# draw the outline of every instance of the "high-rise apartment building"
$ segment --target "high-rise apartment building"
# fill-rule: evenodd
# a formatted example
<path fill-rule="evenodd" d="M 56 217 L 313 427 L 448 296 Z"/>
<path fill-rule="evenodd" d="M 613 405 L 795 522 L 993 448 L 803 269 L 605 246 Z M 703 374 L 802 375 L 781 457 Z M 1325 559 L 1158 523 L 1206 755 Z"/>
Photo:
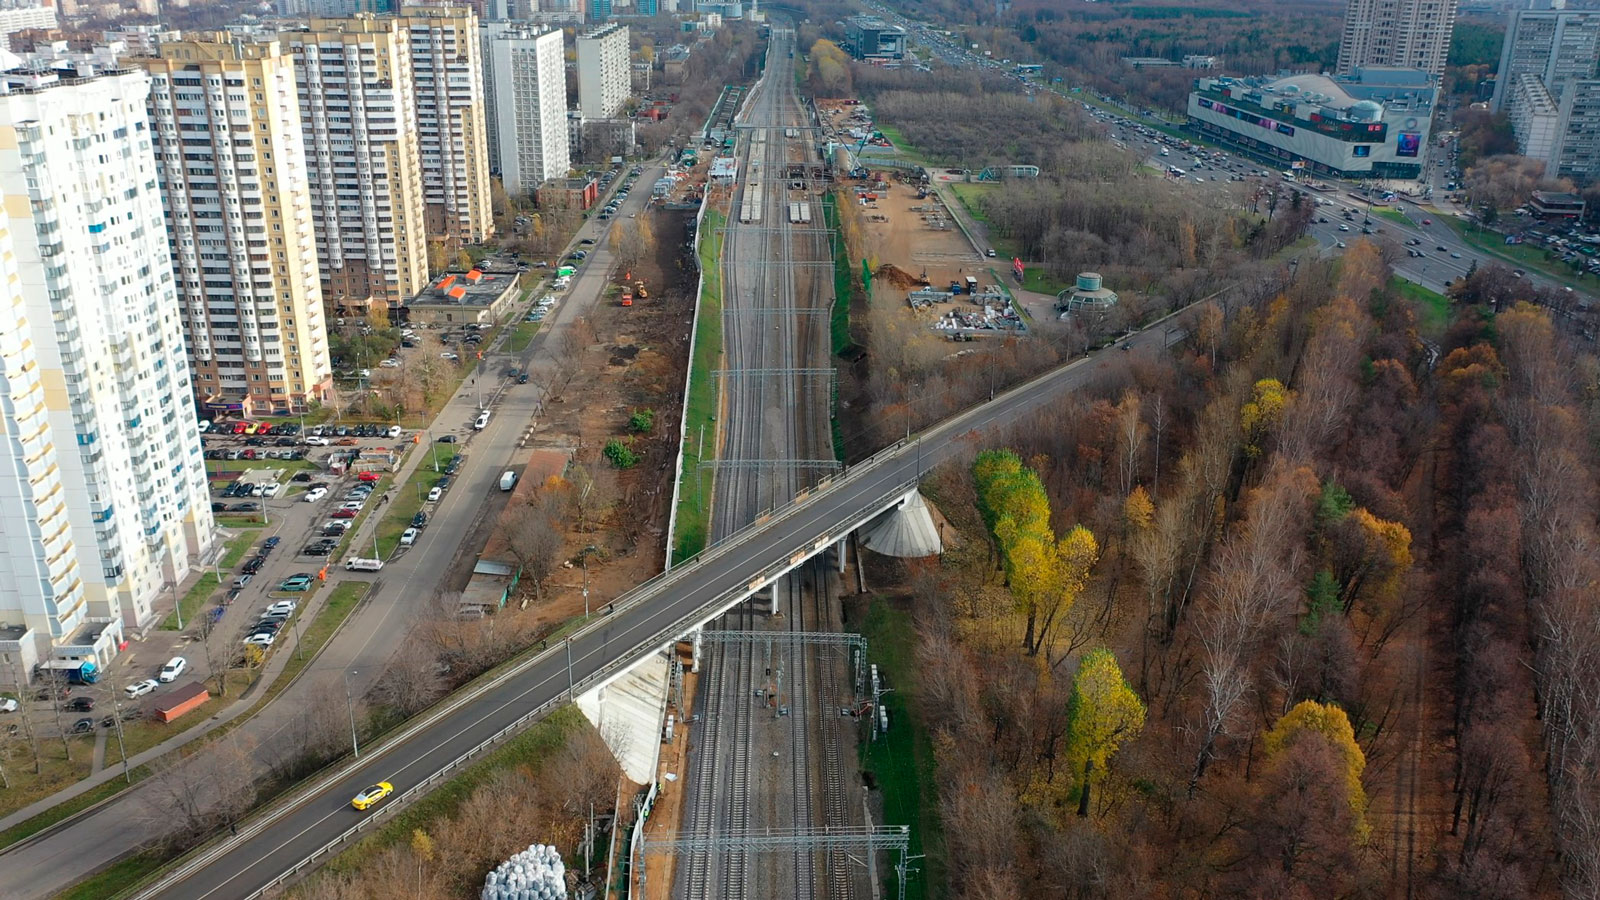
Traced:
<path fill-rule="evenodd" d="M 467 7 L 406 6 L 400 18 L 409 38 L 427 233 L 450 246 L 480 243 L 493 233 L 483 67 L 480 60 L 478 17 Z"/>
<path fill-rule="evenodd" d="M 1594 77 L 1597 61 L 1600 57 L 1600 11 L 1534 10 L 1520 9 L 1511 11 L 1503 44 L 1492 107 L 1496 112 L 1504 110 L 1509 93 L 1519 75 L 1532 75 L 1538 78 L 1553 97 L 1559 100 L 1566 85 L 1574 79 Z"/>
<path fill-rule="evenodd" d="M 293 60 L 279 42 L 248 43 L 223 35 L 197 35 L 160 44 L 158 56 L 133 59 L 153 76 L 148 115 L 159 140 L 157 157 L 167 214 L 167 237 L 181 295 L 197 396 L 211 411 L 251 416 L 296 414 L 327 398 L 332 381 Z"/>
<path fill-rule="evenodd" d="M 1457 7 L 1457 0 L 1347 0 L 1337 64 L 1338 75 L 1351 75 L 1358 66 L 1387 66 L 1420 69 L 1437 77 L 1442 75 L 1449 49 Z"/>
<path fill-rule="evenodd" d="M 582 118 L 588 120 L 617 118 L 631 92 L 631 74 L 629 64 L 629 30 L 626 25 L 609 24 L 577 37 L 577 56 L 579 107 Z"/>
<path fill-rule="evenodd" d="M 30 631 L 59 657 L 107 659 L 123 626 L 150 623 L 154 601 L 186 575 L 213 543 L 213 522 L 185 352 L 179 300 L 168 255 L 160 189 L 146 109 L 150 81 L 146 73 L 103 54 L 37 60 L 0 76 L 0 184 L 8 231 L 0 245 L 0 301 L 12 311 L 0 343 L 5 369 L 3 434 L 6 475 L 0 485 L 0 541 L 6 544 L 0 582 L 0 622 Z M 61 555 L 70 547 L 76 556 L 76 570 Z"/>
<path fill-rule="evenodd" d="M 492 159 L 508 193 L 515 196 L 532 192 L 544 182 L 567 175 L 571 166 L 567 124 L 563 31 L 524 24 L 487 23 L 483 36 L 485 75 L 491 113 Z"/>
<path fill-rule="evenodd" d="M 418 137 L 408 35 L 399 20 L 362 14 L 340 19 L 312 18 L 307 28 L 282 34 L 294 57 L 324 304 L 335 313 L 365 314 L 377 306 L 393 313 L 427 283 L 428 264 Z"/>
<path fill-rule="evenodd" d="M 0 0 L 0 47 L 10 48 L 9 35 L 19 31 L 34 29 L 54 29 L 58 27 L 56 11 L 54 7 L 45 5 L 38 0 Z"/>

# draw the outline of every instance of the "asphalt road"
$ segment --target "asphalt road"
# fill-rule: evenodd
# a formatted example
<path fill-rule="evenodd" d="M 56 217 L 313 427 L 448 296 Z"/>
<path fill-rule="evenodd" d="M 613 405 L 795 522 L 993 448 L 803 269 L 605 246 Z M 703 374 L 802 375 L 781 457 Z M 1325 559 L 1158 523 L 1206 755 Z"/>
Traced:
<path fill-rule="evenodd" d="M 403 650 L 410 626 L 421 618 L 440 591 L 465 538 L 483 517 L 496 514 L 505 502 L 497 481 L 506 468 L 521 471 L 528 451 L 518 451 L 522 434 L 539 411 L 545 388 L 556 377 L 560 343 L 577 318 L 587 316 L 600 296 L 613 257 L 604 236 L 611 223 L 592 220 L 577 234 L 597 241 L 589 257 L 528 348 L 518 357 L 487 353 L 477 375 L 465 381 L 422 439 L 435 440 L 447 432 L 458 435 L 457 449 L 467 458 L 440 502 L 429 504 L 430 521 L 415 546 L 392 557 L 380 573 L 354 573 L 363 579 L 376 578 L 374 590 L 301 677 L 236 731 L 264 765 L 294 735 L 294 723 L 306 708 L 347 676 L 357 697 L 365 694 L 394 653 Z M 0 897 L 21 899 L 47 897 L 163 834 L 164 824 L 147 799 L 148 789 L 136 785 L 90 814 L 40 838 L 0 853 Z M 647 167 L 622 205 L 622 216 L 645 209 L 651 184 L 664 173 L 661 166 Z M 295 561 L 288 568 L 315 571 L 315 561 L 294 557 L 303 541 L 287 536 L 275 556 Z M 477 433 L 470 427 L 481 402 L 495 411 L 488 426 Z M 510 366 L 531 369 L 530 384 L 520 385 L 500 373 Z M 353 543 L 350 555 L 370 555 L 370 539 Z M 294 520 L 301 529 L 325 520 L 325 508 L 319 516 Z M 402 474 L 409 473 L 423 454 L 412 454 Z M 433 332 L 423 332 L 424 345 L 433 344 Z M 296 515 L 305 504 L 288 504 Z"/>
<path fill-rule="evenodd" d="M 1085 386 L 1125 352 L 1151 352 L 1166 345 L 1175 329 L 1158 326 L 1119 345 L 1051 372 L 929 430 L 915 440 L 854 469 L 808 496 L 798 507 L 743 530 L 696 561 L 673 569 L 620 600 L 613 614 L 546 651 L 502 683 L 453 710 L 415 736 L 372 757 L 316 795 L 278 817 L 248 823 L 224 854 L 178 883 L 148 896 L 185 900 L 244 897 L 265 886 L 358 822 L 361 815 L 348 805 L 352 796 L 371 783 L 389 780 L 400 792 L 421 782 L 522 715 L 562 698 L 574 681 L 581 691 L 587 678 L 613 671 L 619 661 L 636 661 L 659 647 L 663 635 L 679 635 L 717 610 L 709 605 L 730 603 L 745 593 L 753 574 L 814 548 L 822 538 L 836 538 L 839 524 L 858 520 L 867 505 L 917 479 L 927 468 L 962 451 L 965 438 L 1016 424 L 1058 395 Z"/>

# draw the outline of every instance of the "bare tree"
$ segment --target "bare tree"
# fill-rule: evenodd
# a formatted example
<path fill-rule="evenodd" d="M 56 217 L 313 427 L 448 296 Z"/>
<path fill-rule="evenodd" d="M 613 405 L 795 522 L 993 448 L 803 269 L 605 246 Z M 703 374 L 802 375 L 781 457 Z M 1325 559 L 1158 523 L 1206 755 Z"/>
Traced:
<path fill-rule="evenodd" d="M 257 792 L 256 784 L 247 774 L 251 769 L 251 745 L 237 733 L 207 746 L 190 757 L 165 760 L 155 764 L 156 772 L 148 780 L 148 790 L 141 792 L 150 818 L 161 823 L 164 843 L 175 850 L 191 846 L 222 827 L 233 824 L 254 802 Z"/>
<path fill-rule="evenodd" d="M 541 505 L 528 504 L 512 509 L 503 521 L 502 532 L 506 540 L 508 551 L 517 562 L 523 579 L 531 581 L 536 598 L 542 598 L 542 587 L 557 563 L 564 540 L 560 523 Z"/>
<path fill-rule="evenodd" d="M 387 707 L 400 717 L 408 718 L 425 708 L 439 696 L 443 688 L 438 662 L 425 654 L 413 653 L 399 653 L 394 656 L 384 670 L 383 674 L 370 691 L 368 697 L 373 703 Z"/>

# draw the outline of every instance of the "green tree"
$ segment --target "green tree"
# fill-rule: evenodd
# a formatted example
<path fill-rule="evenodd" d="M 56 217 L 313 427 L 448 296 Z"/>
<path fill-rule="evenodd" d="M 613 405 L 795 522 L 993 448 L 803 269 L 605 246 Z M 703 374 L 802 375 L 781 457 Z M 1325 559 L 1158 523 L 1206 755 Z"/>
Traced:
<path fill-rule="evenodd" d="M 638 433 L 650 433 L 653 429 L 654 413 L 652 409 L 644 408 L 633 412 L 629 419 L 628 427 L 632 431 Z"/>
<path fill-rule="evenodd" d="M 619 469 L 627 469 L 637 465 L 639 459 L 637 455 L 624 441 L 617 439 L 611 439 L 606 444 L 603 450 L 603 455 L 613 466 Z"/>
<path fill-rule="evenodd" d="M 1088 816 L 1092 778 L 1096 770 L 1106 770 L 1110 758 L 1126 742 L 1141 733 L 1145 720 L 1145 706 L 1124 676 L 1111 651 L 1101 648 L 1086 653 L 1080 662 L 1068 708 L 1068 758 L 1073 770 L 1082 770 L 1078 816 Z"/>

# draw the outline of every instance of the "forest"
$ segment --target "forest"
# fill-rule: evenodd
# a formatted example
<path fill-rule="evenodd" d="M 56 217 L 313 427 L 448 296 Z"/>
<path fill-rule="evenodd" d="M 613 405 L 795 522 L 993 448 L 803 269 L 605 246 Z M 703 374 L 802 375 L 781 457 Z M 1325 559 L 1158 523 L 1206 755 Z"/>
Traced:
<path fill-rule="evenodd" d="M 1372 243 L 1357 241 L 1342 258 L 1285 267 L 1183 314 L 1183 339 L 1168 350 L 1109 360 L 1095 389 L 1063 399 L 1009 434 L 971 446 L 924 485 L 957 537 L 937 561 L 889 565 L 917 631 L 913 707 L 932 735 L 943 893 L 954 898 L 1072 897 L 1445 898 L 1593 897 L 1600 891 L 1600 693 L 1600 617 L 1596 603 L 1596 357 L 1557 332 L 1545 307 L 1454 302 L 1449 323 L 1423 321 Z"/>

